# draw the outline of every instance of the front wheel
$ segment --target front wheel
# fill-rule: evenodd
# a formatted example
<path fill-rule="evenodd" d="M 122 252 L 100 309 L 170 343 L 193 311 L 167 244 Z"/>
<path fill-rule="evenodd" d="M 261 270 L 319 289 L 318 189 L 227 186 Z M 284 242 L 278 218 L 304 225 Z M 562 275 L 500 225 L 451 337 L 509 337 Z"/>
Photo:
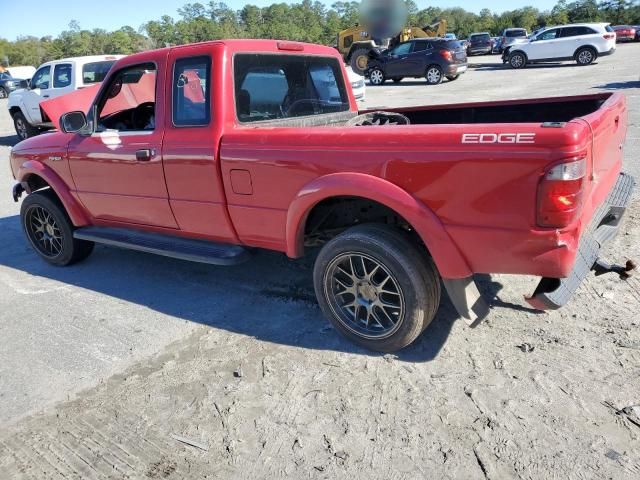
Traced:
<path fill-rule="evenodd" d="M 35 136 L 40 132 L 37 128 L 33 126 L 27 121 L 22 112 L 16 112 L 13 117 L 15 130 L 20 140 L 24 140 L 31 137 Z"/>
<path fill-rule="evenodd" d="M 369 79 L 372 85 L 377 85 L 375 86 L 382 85 L 385 81 L 385 77 L 383 72 L 379 67 L 375 67 L 369 71 Z"/>
<path fill-rule="evenodd" d="M 94 248 L 94 243 L 73 238 L 73 225 L 57 198 L 48 190 L 43 190 L 28 195 L 22 203 L 20 214 L 23 229 L 30 243 L 38 255 L 48 263 L 58 266 L 67 266 L 87 258 Z"/>
<path fill-rule="evenodd" d="M 510 53 L 508 60 L 508 62 L 511 68 L 515 69 L 519 69 L 525 67 L 527 60 L 524 54 L 520 52 L 515 52 L 511 54 Z"/>
<path fill-rule="evenodd" d="M 581 66 L 591 65 L 597 58 L 597 53 L 591 48 L 586 47 L 579 49 L 576 53 L 576 63 Z"/>
<path fill-rule="evenodd" d="M 8 97 L 8 93 L 6 89 L 4 87 L 0 87 L 0 99 L 6 99 Z"/>
<path fill-rule="evenodd" d="M 354 342 L 368 349 L 385 352 L 397 351 L 411 344 L 433 320 L 440 301 L 440 279 L 434 264 L 404 232 L 384 225 L 368 224 L 351 228 L 329 241 L 320 252 L 314 266 L 314 285 L 318 301 L 324 313 L 337 330 Z"/>
<path fill-rule="evenodd" d="M 370 50 L 365 48 L 359 48 L 353 52 L 350 58 L 350 65 L 353 71 L 359 75 L 363 76 L 367 68 L 369 57 Z"/>
<path fill-rule="evenodd" d="M 430 85 L 436 85 L 441 83 L 443 79 L 443 72 L 440 67 L 436 65 L 431 65 L 427 70 L 425 74 L 426 81 Z"/>

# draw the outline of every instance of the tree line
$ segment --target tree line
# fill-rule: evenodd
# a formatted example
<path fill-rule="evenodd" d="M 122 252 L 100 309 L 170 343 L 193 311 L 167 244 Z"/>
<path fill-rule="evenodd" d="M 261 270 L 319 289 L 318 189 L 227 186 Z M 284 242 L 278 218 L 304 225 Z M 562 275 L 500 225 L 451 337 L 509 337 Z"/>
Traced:
<path fill-rule="evenodd" d="M 358 22 L 360 3 L 353 1 L 337 1 L 329 7 L 319 1 L 304 0 L 294 4 L 276 3 L 263 8 L 248 4 L 239 10 L 233 10 L 223 2 L 189 3 L 178 9 L 178 19 L 166 15 L 148 22 L 136 29 L 128 25 L 113 31 L 101 29 L 85 30 L 75 21 L 70 22 L 69 28 L 56 37 L 48 36 L 43 37 L 25 36 L 12 41 L 0 38 L 0 62 L 4 65 L 38 65 L 45 61 L 66 57 L 100 54 L 128 54 L 158 47 L 224 38 L 267 38 L 303 41 L 331 45 L 335 43 L 337 32 Z M 419 8 L 413 0 L 406 0 L 409 25 L 423 27 L 444 18 L 448 23 L 448 30 L 463 39 L 471 33 L 488 31 L 495 35 L 507 27 L 521 27 L 531 31 L 539 27 L 569 23 L 602 21 L 614 24 L 640 24 L 640 0 L 580 0 L 572 2 L 561 0 L 550 10 L 542 11 L 534 7 L 525 7 L 495 14 L 488 8 L 476 13 L 460 8 L 443 9 L 436 7 Z"/>

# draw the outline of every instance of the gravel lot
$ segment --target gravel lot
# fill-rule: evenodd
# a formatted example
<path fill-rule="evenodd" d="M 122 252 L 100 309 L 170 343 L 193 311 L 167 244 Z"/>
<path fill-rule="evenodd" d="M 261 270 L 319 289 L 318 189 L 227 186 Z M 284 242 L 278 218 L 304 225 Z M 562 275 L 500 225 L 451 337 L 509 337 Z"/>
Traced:
<path fill-rule="evenodd" d="M 435 321 L 415 345 L 396 355 L 379 356 L 352 346 L 329 327 L 315 304 L 310 275 L 311 258 L 293 262 L 278 254 L 263 252 L 249 264 L 228 268 L 194 264 L 143 254 L 99 247 L 86 262 L 68 269 L 53 268 L 38 260 L 22 236 L 7 163 L 9 147 L 17 141 L 3 100 L 0 109 L 0 258 L 0 478 L 283 478 L 546 478 L 640 478 L 640 279 L 623 282 L 612 276 L 588 279 L 565 310 L 539 315 L 526 308 L 522 298 L 536 283 L 535 279 L 502 275 L 482 278 L 483 290 L 494 298 L 492 317 L 479 329 L 469 330 L 457 319 L 446 297 Z M 368 87 L 366 108 L 561 95 L 616 90 L 626 93 L 631 124 L 625 151 L 625 169 L 640 178 L 640 44 L 620 45 L 618 53 L 584 69 L 567 64 L 541 66 L 518 71 L 501 68 L 498 57 L 473 57 L 474 67 L 456 81 L 429 88 L 421 81 L 406 80 L 396 86 Z M 607 250 L 608 260 L 640 259 L 640 197 L 637 191 L 620 234 Z"/>

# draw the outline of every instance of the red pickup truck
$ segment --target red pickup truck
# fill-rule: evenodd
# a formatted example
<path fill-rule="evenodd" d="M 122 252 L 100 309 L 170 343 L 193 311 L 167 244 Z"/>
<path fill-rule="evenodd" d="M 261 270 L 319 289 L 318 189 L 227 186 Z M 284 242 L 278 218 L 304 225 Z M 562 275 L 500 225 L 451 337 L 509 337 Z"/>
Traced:
<path fill-rule="evenodd" d="M 563 306 L 597 262 L 599 249 L 617 229 L 635 181 L 620 171 L 627 121 L 626 99 L 617 92 L 560 98 L 391 109 L 385 112 L 358 112 L 339 53 L 328 47 L 284 41 L 229 40 L 174 47 L 132 55 L 117 61 L 90 104 L 60 116 L 59 131 L 21 141 L 11 152 L 15 201 L 26 191 L 20 215 L 28 241 L 43 259 L 55 265 L 69 265 L 90 255 L 95 242 L 201 262 L 227 265 L 249 260 L 252 248 L 272 249 L 298 259 L 308 247 L 321 247 L 314 266 L 314 283 L 321 309 L 340 332 L 365 347 L 381 351 L 395 351 L 414 341 L 432 320 L 439 306 L 442 283 L 461 316 L 473 327 L 490 311 L 474 284 L 473 273 L 532 274 L 543 278 L 528 302 L 541 310 Z"/>

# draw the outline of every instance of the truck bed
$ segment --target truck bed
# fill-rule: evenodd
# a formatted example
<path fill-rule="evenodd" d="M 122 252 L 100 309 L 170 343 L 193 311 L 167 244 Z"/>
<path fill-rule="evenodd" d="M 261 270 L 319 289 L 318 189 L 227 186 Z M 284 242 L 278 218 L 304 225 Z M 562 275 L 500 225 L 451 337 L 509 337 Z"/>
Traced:
<path fill-rule="evenodd" d="M 385 109 L 385 111 L 399 112 L 408 117 L 412 124 L 469 124 L 492 123 L 526 123 L 567 122 L 578 117 L 582 117 L 597 111 L 612 94 L 608 93 L 562 98 L 531 99 L 481 103 L 455 104 Z"/>

